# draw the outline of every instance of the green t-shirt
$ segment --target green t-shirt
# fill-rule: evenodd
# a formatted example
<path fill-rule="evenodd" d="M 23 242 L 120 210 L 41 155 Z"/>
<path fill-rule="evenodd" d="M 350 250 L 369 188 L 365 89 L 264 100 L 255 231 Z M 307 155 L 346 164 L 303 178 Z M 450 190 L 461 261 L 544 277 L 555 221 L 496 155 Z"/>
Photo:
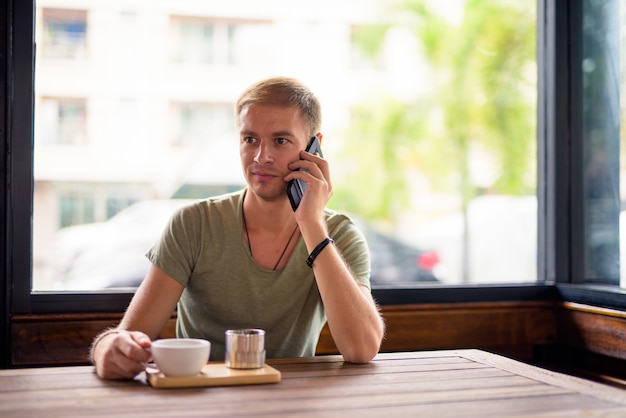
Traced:
<path fill-rule="evenodd" d="M 285 268 L 275 271 L 267 270 L 258 266 L 252 258 L 243 236 L 242 205 L 246 190 L 238 192 L 203 200 L 183 208 L 173 215 L 161 238 L 147 254 L 149 260 L 185 287 L 178 304 L 177 337 L 205 338 L 211 342 L 211 360 L 224 360 L 224 333 L 228 329 L 260 328 L 266 330 L 265 345 L 267 358 L 310 356 L 314 355 L 320 332 L 327 319 L 312 269 L 306 265 L 307 249 L 301 236 Z M 325 215 L 330 235 L 358 281 L 369 288 L 370 263 L 369 252 L 365 238 L 347 216 L 325 209 Z"/>

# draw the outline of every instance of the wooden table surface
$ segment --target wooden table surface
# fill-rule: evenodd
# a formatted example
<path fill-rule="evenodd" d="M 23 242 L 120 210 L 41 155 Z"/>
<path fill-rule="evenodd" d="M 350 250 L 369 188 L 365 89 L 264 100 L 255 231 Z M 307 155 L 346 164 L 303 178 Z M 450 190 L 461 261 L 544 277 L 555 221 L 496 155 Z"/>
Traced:
<path fill-rule="evenodd" d="M 369 364 L 345 364 L 339 356 L 268 360 L 269 364 L 281 372 L 282 378 L 279 383 L 256 385 L 175 389 L 156 389 L 147 384 L 144 376 L 132 381 L 106 381 L 98 379 L 90 366 L 26 369 L 0 370 L 0 417 L 152 417 L 275 416 L 298 417 L 378 417 L 411 416 L 436 417 L 552 417 L 579 416 L 626 417 L 626 391 L 600 384 L 552 372 L 479 350 L 452 350 L 380 354 Z"/>

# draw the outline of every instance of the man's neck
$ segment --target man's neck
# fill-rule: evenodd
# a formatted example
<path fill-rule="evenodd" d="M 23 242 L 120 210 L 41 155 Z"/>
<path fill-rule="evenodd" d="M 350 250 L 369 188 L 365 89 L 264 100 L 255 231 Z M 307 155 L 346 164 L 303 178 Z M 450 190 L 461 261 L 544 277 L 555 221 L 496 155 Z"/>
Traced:
<path fill-rule="evenodd" d="M 262 229 L 267 231 L 272 230 L 279 231 L 283 229 L 288 225 L 292 226 L 295 222 L 295 216 L 286 195 L 284 200 L 274 201 L 265 200 L 255 195 L 248 190 L 243 205 L 248 228 L 252 227 L 256 229 Z"/>

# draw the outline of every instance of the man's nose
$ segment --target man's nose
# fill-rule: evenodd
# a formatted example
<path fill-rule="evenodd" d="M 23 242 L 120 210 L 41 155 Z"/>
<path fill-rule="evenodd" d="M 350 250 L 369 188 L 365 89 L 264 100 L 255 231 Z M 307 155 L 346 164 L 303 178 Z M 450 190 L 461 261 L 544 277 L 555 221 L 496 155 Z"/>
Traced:
<path fill-rule="evenodd" d="M 260 143 L 255 156 L 254 161 L 259 164 L 264 164 L 269 162 L 273 159 L 272 158 L 270 147 L 270 144 L 265 143 L 261 142 L 263 143 Z"/>

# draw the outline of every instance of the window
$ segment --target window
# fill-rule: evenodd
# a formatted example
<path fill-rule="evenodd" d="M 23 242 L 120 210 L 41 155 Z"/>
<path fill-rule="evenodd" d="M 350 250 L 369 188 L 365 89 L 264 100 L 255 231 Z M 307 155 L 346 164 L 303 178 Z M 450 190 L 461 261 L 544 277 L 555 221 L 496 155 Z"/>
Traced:
<path fill-rule="evenodd" d="M 43 30 L 43 56 L 50 59 L 66 59 L 71 60 L 82 59 L 86 57 L 87 49 L 87 13 L 83 10 L 46 8 L 42 10 Z"/>
<path fill-rule="evenodd" d="M 36 137 L 41 145 L 81 145 L 86 143 L 87 139 L 87 107 L 84 99 L 51 98 L 43 97 L 37 110 L 39 123 L 36 125 L 38 129 Z"/>
<path fill-rule="evenodd" d="M 237 66 L 256 58 L 256 65 L 265 65 L 266 60 L 272 60 L 272 56 L 249 56 L 255 54 L 255 49 L 249 47 L 251 43 L 260 44 L 271 41 L 271 24 L 261 21 L 225 20 L 200 14 L 199 16 L 175 16 L 171 18 L 172 59 L 174 63 L 189 65 L 208 65 Z M 245 15 L 240 9 L 231 14 L 236 17 Z M 267 49 L 261 48 L 262 52 L 267 53 Z"/>
<path fill-rule="evenodd" d="M 582 123 L 582 119 L 564 117 L 568 114 L 579 114 L 582 108 L 582 73 L 594 67 L 587 60 L 584 65 L 574 65 L 583 63 L 582 30 L 583 2 L 565 6 L 539 1 L 537 22 L 549 22 L 538 26 L 539 40 L 539 87 L 533 90 L 531 82 L 523 90 L 531 101 L 535 90 L 540 92 L 538 128 L 540 140 L 537 147 L 538 163 L 538 212 L 539 227 L 521 226 L 529 231 L 538 231 L 539 280 L 545 279 L 549 282 L 584 283 L 586 273 L 590 267 L 582 264 L 580 260 L 585 260 L 585 243 L 583 238 L 591 236 L 595 227 L 586 228 L 584 219 L 603 221 L 594 211 L 582 213 L 577 212 L 582 206 L 582 190 L 576 190 L 577 185 L 582 185 L 584 176 L 577 159 L 583 156 L 582 148 L 583 140 L 576 132 L 577 123 Z M 58 186 L 52 183 L 63 179 L 50 177 L 48 181 L 38 181 L 38 169 L 35 167 L 35 182 L 31 185 L 33 168 L 28 164 L 33 154 L 29 147 L 28 132 L 22 129 L 18 130 L 17 126 L 29 126 L 34 104 L 28 100 L 32 93 L 28 75 L 30 57 L 28 53 L 31 42 L 32 25 L 28 2 L 15 2 L 15 26 L 12 40 L 15 44 L 12 49 L 11 84 L 14 94 L 6 96 L 11 129 L 5 130 L 7 147 L 12 153 L 6 157 L 10 163 L 3 173 L 6 177 L 2 187 L 3 195 L 7 197 L 8 206 L 16 210 L 0 212 L 6 218 L 10 233 L 5 234 L 4 248 L 10 256 L 1 260 L 9 273 L 5 278 L 14 290 L 11 305 L 11 312 L 71 311 L 79 309 L 79 304 L 89 301 L 90 309 L 99 310 L 124 309 L 130 293 L 117 294 L 102 293 L 86 295 L 79 292 L 77 296 L 71 296 L 47 293 L 45 288 L 32 292 L 27 279 L 30 275 L 31 264 L 29 255 L 32 246 L 34 253 L 39 244 L 36 238 L 31 242 L 29 238 L 30 222 L 29 207 L 35 211 L 48 210 L 55 213 L 57 224 L 61 222 L 61 201 L 64 195 L 58 192 L 50 193 L 46 201 L 35 199 L 31 204 L 32 194 L 46 189 L 53 190 Z M 143 74 L 153 80 L 158 76 L 158 82 L 150 82 L 150 92 L 187 91 L 186 97 L 175 97 L 166 93 L 163 97 L 152 96 L 150 100 L 145 100 L 134 93 L 146 85 L 129 83 L 125 86 L 136 88 L 121 92 L 107 87 L 102 89 L 109 93 L 108 99 L 98 102 L 86 94 L 80 94 L 80 83 L 76 83 L 74 94 L 65 95 L 50 91 L 36 90 L 36 100 L 45 99 L 73 98 L 80 97 L 90 114 L 85 118 L 86 130 L 86 149 L 100 143 L 102 137 L 117 142 L 116 146 L 124 151 L 112 165 L 108 160 L 103 166 L 108 166 L 108 170 L 96 170 L 92 172 L 114 174 L 122 172 L 129 167 L 137 168 L 130 171 L 132 182 L 124 181 L 126 186 L 136 185 L 137 189 L 114 210 L 103 210 L 108 218 L 121 207 L 134 202 L 134 196 L 140 196 L 139 200 L 144 200 L 154 185 L 147 180 L 155 173 L 148 168 L 154 165 L 155 155 L 161 159 L 160 152 L 171 148 L 172 132 L 177 131 L 171 126 L 154 136 L 160 130 L 151 125 L 155 118 L 147 116 L 145 105 L 154 109 L 159 118 L 155 120 L 171 122 L 177 119 L 168 116 L 173 103 L 230 103 L 241 87 L 248 84 L 248 79 L 238 71 L 226 75 L 219 69 L 202 75 L 202 79 L 183 79 L 169 76 L 176 73 L 176 68 L 154 66 Z M 387 207 L 376 207 L 374 199 L 367 199 L 373 206 L 364 211 L 366 219 L 381 210 L 393 211 L 405 204 L 400 197 L 409 195 L 402 193 L 390 194 L 388 188 L 379 185 L 382 180 L 397 186 L 395 174 L 390 168 L 394 161 L 409 164 L 410 182 L 401 185 L 400 190 L 407 186 L 429 191 L 436 186 L 444 190 L 462 179 L 472 179 L 473 190 L 482 193 L 481 197 L 489 198 L 493 196 L 487 188 L 489 182 L 503 165 L 499 157 L 487 143 L 465 143 L 468 158 L 453 160 L 460 170 L 456 173 L 434 172 L 440 174 L 432 177 L 438 181 L 430 183 L 419 170 L 411 169 L 410 163 L 414 161 L 433 170 L 439 170 L 440 166 L 435 159 L 425 158 L 424 155 L 442 155 L 443 159 L 456 157 L 443 141 L 422 141 L 413 149 L 399 130 L 385 137 L 385 141 L 377 143 L 374 152 L 364 153 L 356 160 L 366 166 L 377 167 L 382 163 L 384 176 L 374 177 L 364 183 L 378 196 L 383 196 L 378 203 L 386 203 Z M 398 115 L 406 114 L 407 108 L 401 106 L 407 95 L 417 92 L 422 96 L 440 87 L 435 78 L 422 77 L 420 71 L 419 83 L 413 78 L 404 79 L 393 76 L 409 69 L 397 69 L 383 74 L 368 85 L 375 91 L 381 86 L 386 85 L 396 94 L 379 101 L 365 101 L 371 91 L 359 88 L 361 73 L 347 79 L 340 89 L 346 94 L 335 94 L 337 89 L 324 86 L 320 81 L 308 82 L 324 99 L 326 112 L 325 123 L 338 125 L 332 136 L 343 139 L 325 148 L 325 153 L 340 159 L 360 148 L 356 146 L 370 140 L 363 132 L 372 132 L 371 127 L 381 126 L 399 120 Z M 274 57 L 280 49 L 278 56 L 290 58 L 273 64 L 285 71 L 292 70 L 292 62 L 308 62 L 306 55 L 313 51 L 327 51 L 334 59 L 327 60 L 324 65 L 308 66 L 298 75 L 306 81 L 314 74 L 322 78 L 344 74 L 349 63 L 351 43 L 349 25 L 367 26 L 374 23 L 367 19 L 357 22 L 348 22 L 342 28 L 335 26 L 333 22 L 323 22 L 321 18 L 316 21 L 309 13 L 307 23 L 301 26 L 315 35 L 313 42 L 302 39 L 302 31 L 297 33 L 297 39 L 291 37 L 292 44 L 278 47 L 272 42 L 270 48 L 264 49 L 264 43 L 253 56 L 265 55 Z M 143 152 L 133 150 L 121 135 L 108 135 L 107 124 L 97 122 L 97 110 L 115 111 L 124 106 L 131 108 L 142 122 L 133 137 L 144 135 L 152 139 L 155 151 L 149 156 L 153 161 L 146 163 Z M 410 108 L 411 112 L 429 114 L 428 120 L 436 126 L 425 126 L 415 122 L 420 119 L 411 119 L 412 137 L 428 137 L 434 133 L 439 133 L 438 139 L 444 138 L 444 132 L 433 128 L 443 125 L 446 120 L 453 122 L 449 115 L 476 117 L 454 112 L 454 103 L 441 103 L 434 108 L 418 101 Z M 412 291 L 409 285 L 397 292 L 382 287 L 375 292 L 382 302 L 412 300 L 423 297 L 431 301 L 436 299 L 439 294 L 444 300 L 451 295 L 476 295 L 472 286 L 463 288 L 463 292 L 455 291 L 454 285 L 463 281 L 459 280 L 448 288 L 432 287 L 430 291 L 423 289 Z M 213 191 L 230 190 L 237 186 L 234 176 L 215 185 L 199 184 L 193 182 L 163 186 L 168 192 L 168 196 L 184 197 L 179 191 L 206 194 L 208 189 Z M 470 88 L 474 93 L 471 97 L 475 104 L 486 103 L 506 103 L 506 97 L 489 96 L 464 79 L 450 79 L 458 89 Z M 412 205 L 423 205 L 431 212 L 462 202 L 458 196 L 456 201 L 443 194 L 428 202 L 420 199 L 409 199 Z M 359 163 L 346 160 L 337 166 L 335 176 L 342 179 L 358 178 Z M 412 222 L 433 220 L 423 214 L 410 218 L 402 214 L 389 218 L 391 221 L 376 223 L 377 228 L 387 232 L 394 229 L 392 222 L 402 223 L 407 219 Z M 467 210 L 453 215 L 451 225 L 460 226 L 472 224 L 463 222 L 464 216 L 469 218 L 476 213 L 468 200 Z M 111 186 L 120 185 L 119 178 L 102 176 L 98 178 L 86 179 L 93 184 Z M 436 19 L 419 28 L 425 39 L 438 39 L 429 35 L 441 25 Z M 425 43 L 421 47 L 426 49 L 420 52 L 422 57 L 431 52 L 434 64 L 439 60 L 437 45 Z M 576 288 L 564 286 L 560 289 L 567 295 L 589 294 L 590 287 Z M 393 55 L 387 42 L 380 42 L 380 48 L 374 51 L 376 58 Z M 475 129 L 468 131 L 472 136 L 491 139 L 495 136 L 492 131 Z M 351 210 L 351 196 L 339 188 L 337 202 L 343 199 L 342 205 Z M 349 131 L 336 120 L 347 115 L 353 119 L 355 130 Z M 115 195 L 100 196 L 94 205 L 94 213 L 102 213 L 100 202 L 115 200 Z M 334 41 L 321 35 L 330 32 L 343 32 L 343 42 Z M 489 289 L 506 288 L 502 286 L 491 286 L 487 288 L 480 288 L 481 297 L 497 297 Z M 581 84 L 566 84 L 564 75 L 576 75 L 578 70 Z M 598 276 L 588 276 L 592 283 L 606 284 L 615 288 L 615 278 L 609 278 L 607 283 L 597 282 Z M 579 28 L 579 38 L 568 38 L 568 26 Z M 78 157 L 70 164 L 62 163 L 57 166 L 74 169 L 83 159 Z M 532 169 L 523 171 L 528 174 L 522 185 L 534 184 Z M 451 28 L 460 27 L 458 13 L 447 22 Z M 37 63 L 39 69 L 46 67 L 52 68 L 52 64 L 39 56 Z M 518 66 L 508 63 L 526 74 L 533 74 L 532 66 Z M 449 73 L 433 66 L 436 77 L 451 77 Z M 272 24 L 285 30 L 284 34 L 294 32 L 288 29 L 293 27 L 283 21 L 282 25 Z M 502 249 L 514 244 L 501 240 L 492 240 Z M 485 57 L 493 56 L 493 49 L 483 47 L 480 52 Z M 388 110 L 386 119 L 376 119 L 381 113 L 375 105 Z M 479 265 L 489 265 L 491 261 L 500 259 L 495 253 Z M 91 23 L 97 13 L 91 10 L 83 11 Z M 336 10 L 336 17 L 349 15 L 339 6 Z M 514 219 L 519 220 L 516 210 L 510 208 L 506 210 Z M 521 269 L 508 265 L 511 277 Z M 450 89 L 445 97 L 452 97 L 461 90 Z M 161 179 L 177 178 L 172 173 L 165 173 Z M 224 80 L 218 85 L 206 83 L 214 79 Z M 94 45 L 90 25 L 89 48 Z M 72 73 L 84 70 L 81 66 L 71 68 Z M 441 261 L 448 263 L 449 258 L 439 253 Z M 530 287 L 521 288 L 535 288 L 534 279 L 528 280 Z M 569 106 L 578 107 L 578 113 L 570 112 Z M 524 192 L 529 196 L 534 195 L 532 187 Z M 533 161 L 528 159 L 523 166 L 533 166 Z M 498 219 L 495 215 L 485 217 L 488 221 Z M 437 235 L 444 235 L 445 229 L 440 227 Z M 483 61 L 482 65 L 495 64 L 495 61 Z M 40 220 L 35 216 L 34 225 L 35 230 Z M 95 49 L 85 55 L 92 59 Z M 524 262 L 524 266 L 533 265 L 533 260 Z M 165 19 L 152 19 L 164 22 L 166 27 L 169 21 Z M 406 62 L 415 62 L 415 57 L 408 57 Z M 383 59 L 382 69 L 390 69 Z M 443 110 L 445 105 L 450 106 L 447 115 Z M 470 176 L 466 170 L 479 170 Z M 200 14 L 206 16 L 211 14 L 203 9 Z M 66 189 L 67 196 L 78 196 Z M 41 156 L 37 150 L 34 154 L 36 160 Z M 614 258 L 614 244 L 609 253 Z M 486 43 L 481 46 L 495 46 L 495 39 L 493 44 Z M 482 116 L 497 118 L 500 114 Z M 463 263 L 459 263 L 461 271 L 466 268 Z M 610 220 L 614 223 L 614 215 L 609 215 Z M 127 21 L 128 13 L 121 15 Z M 424 262 L 435 259 L 428 256 Z M 473 63 L 465 61 L 471 69 Z M 3 119 L 4 125 L 8 125 L 8 120 Z M 517 279 L 508 283 L 520 283 Z M 400 38 L 407 39 L 404 32 Z M 250 82 L 259 77 L 250 77 Z M 215 96 L 209 97 L 208 90 Z M 175 16 L 177 11 L 172 11 L 171 15 Z M 62 152 L 76 152 L 66 149 Z M 502 277 L 510 275 L 506 271 Z M 41 144 L 36 138 L 37 147 Z M 521 291 L 514 286 L 515 292 Z M 565 196 L 565 203 L 560 202 Z M 42 116 L 36 113 L 35 118 Z M 185 160 L 181 158 L 181 166 Z M 471 164 L 478 168 L 470 168 Z M 104 208 L 110 206 L 106 202 Z M 128 81 L 126 77 L 120 79 Z M 180 90 L 181 86 L 187 90 Z M 379 156 L 385 157 L 377 160 Z"/>
<path fill-rule="evenodd" d="M 582 191 L 585 203 L 583 209 L 585 247 L 584 252 L 585 268 L 583 282 L 616 285 L 620 284 L 620 214 L 623 209 L 621 202 L 626 194 L 626 190 L 620 181 L 620 167 L 624 167 L 622 176 L 626 175 L 626 166 L 619 160 L 625 158 L 626 154 L 620 145 L 626 138 L 619 140 L 625 113 L 620 98 L 626 84 L 624 71 L 626 60 L 623 56 L 625 35 L 626 1 L 613 1 L 604 2 L 583 1 L 582 52 L 578 64 L 581 68 L 581 80 L 582 96 L 580 113 L 583 147 L 582 153 L 583 177 Z"/>
<path fill-rule="evenodd" d="M 183 16 L 173 4 L 160 9 L 139 5 L 131 9 L 121 1 L 118 8 L 85 2 L 79 10 L 40 8 L 36 10 L 37 27 L 55 24 L 87 47 L 87 16 L 89 20 L 89 48 L 80 66 L 71 61 L 60 63 L 43 53 L 35 66 L 35 176 L 33 241 L 48 240 L 52 245 L 34 245 L 33 289 L 54 291 L 38 277 L 49 270 L 45 260 L 60 260 L 71 237 L 101 241 L 88 223 L 103 223 L 126 214 L 123 205 L 141 201 L 147 196 L 160 200 L 206 197 L 198 191 L 243 186 L 231 107 L 237 96 L 247 84 L 269 75 L 286 74 L 300 78 L 317 92 L 324 106 L 325 154 L 333 159 L 335 194 L 330 206 L 350 212 L 366 232 L 372 248 L 372 285 L 403 287 L 416 284 L 515 283 L 536 281 L 535 117 L 536 85 L 535 37 L 536 11 L 530 2 L 495 3 L 488 10 L 469 3 L 460 4 L 463 14 L 428 0 L 419 11 L 408 4 L 396 9 L 383 1 L 359 5 L 358 14 L 349 0 L 332 6 L 332 16 L 320 5 L 309 4 L 291 12 L 259 4 L 245 10 L 233 5 L 223 10 L 207 4 L 190 5 Z M 52 283 L 65 283 L 65 265 Z M 72 290 L 78 291 L 93 288 L 87 282 Z M 60 211 L 44 210 L 51 203 Z M 109 211 L 111 201 L 121 203 Z M 70 146 L 50 149 L 49 144 Z"/>
<path fill-rule="evenodd" d="M 81 196 L 69 195 L 69 196 L 60 196 L 60 227 L 62 228 L 80 224 L 93 222 L 95 221 L 94 212 L 94 199 L 90 196 Z"/>
<path fill-rule="evenodd" d="M 182 145 L 203 142 L 210 142 L 216 138 L 224 136 L 236 137 L 238 135 L 234 126 L 234 113 L 231 105 L 226 105 L 203 103 L 172 103 L 172 114 L 174 119 L 173 126 L 174 131 L 172 139 L 172 145 Z"/>
<path fill-rule="evenodd" d="M 172 59 L 174 62 L 191 63 L 195 62 L 209 64 L 215 62 L 215 52 L 216 46 L 214 25 L 210 22 L 192 18 L 174 18 L 172 24 L 174 29 L 172 34 L 174 47 L 172 49 Z"/>

